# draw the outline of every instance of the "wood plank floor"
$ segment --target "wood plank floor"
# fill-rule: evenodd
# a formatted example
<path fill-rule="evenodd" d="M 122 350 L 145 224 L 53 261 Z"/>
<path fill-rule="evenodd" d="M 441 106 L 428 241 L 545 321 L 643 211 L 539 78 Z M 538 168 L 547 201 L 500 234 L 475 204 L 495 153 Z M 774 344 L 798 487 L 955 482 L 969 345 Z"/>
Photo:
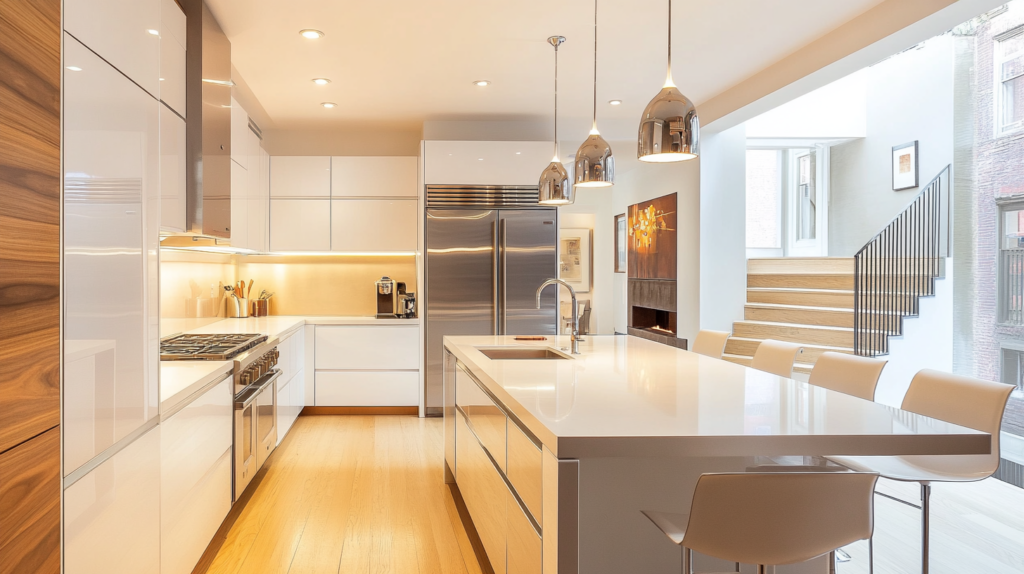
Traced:
<path fill-rule="evenodd" d="M 322 574 L 339 572 L 481 574 L 469 538 L 458 520 L 458 511 L 448 487 L 443 483 L 442 456 L 442 420 L 409 416 L 301 416 L 247 493 L 248 500 L 239 501 L 193 574 Z"/>

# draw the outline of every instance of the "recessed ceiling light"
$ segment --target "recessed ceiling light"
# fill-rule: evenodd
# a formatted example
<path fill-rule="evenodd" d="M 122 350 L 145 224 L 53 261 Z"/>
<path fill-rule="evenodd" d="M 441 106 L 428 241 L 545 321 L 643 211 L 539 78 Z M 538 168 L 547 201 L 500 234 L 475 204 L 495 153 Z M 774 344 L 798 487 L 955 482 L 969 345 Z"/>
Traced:
<path fill-rule="evenodd" d="M 329 109 L 337 106 L 337 104 L 332 102 L 324 102 L 320 104 L 322 105 L 322 106 Z"/>
<path fill-rule="evenodd" d="M 521 152 L 516 152 L 516 155 L 521 155 Z"/>
<path fill-rule="evenodd" d="M 479 87 L 484 87 L 489 86 L 491 82 L 488 80 L 476 80 L 478 81 L 474 81 L 474 85 L 478 86 Z"/>
<path fill-rule="evenodd" d="M 67 70 L 75 72 L 82 71 L 82 68 L 75 66 L 67 66 L 66 68 Z"/>
<path fill-rule="evenodd" d="M 305 38 L 315 40 L 324 37 L 324 33 L 318 30 L 312 29 L 305 29 L 298 32 Z"/>
<path fill-rule="evenodd" d="M 159 35 L 159 31 L 154 29 L 148 29 L 147 32 L 152 35 L 157 36 Z"/>
<path fill-rule="evenodd" d="M 159 78 L 159 81 L 165 81 L 165 78 Z"/>
<path fill-rule="evenodd" d="M 609 103 L 611 105 L 616 106 L 621 104 L 623 102 L 620 100 L 610 100 Z"/>
<path fill-rule="evenodd" d="M 482 161 L 485 159 L 483 158 L 478 158 L 478 161 Z"/>
<path fill-rule="evenodd" d="M 331 83 L 331 80 L 326 78 L 315 78 L 311 81 L 314 83 L 321 86 Z"/>

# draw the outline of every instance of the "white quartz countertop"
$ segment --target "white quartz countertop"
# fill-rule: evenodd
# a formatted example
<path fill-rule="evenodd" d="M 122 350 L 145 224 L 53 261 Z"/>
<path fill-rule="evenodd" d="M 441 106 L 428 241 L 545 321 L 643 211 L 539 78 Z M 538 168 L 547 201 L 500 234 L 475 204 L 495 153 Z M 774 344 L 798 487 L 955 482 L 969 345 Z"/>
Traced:
<path fill-rule="evenodd" d="M 579 354 L 568 360 L 495 360 L 481 354 L 478 347 L 511 346 L 568 348 L 568 336 L 550 337 L 546 342 L 526 342 L 503 336 L 445 337 L 445 345 L 505 408 L 560 458 L 616 456 L 722 456 L 987 454 L 992 446 L 990 435 L 844 394 L 630 336 L 587 336 Z"/>

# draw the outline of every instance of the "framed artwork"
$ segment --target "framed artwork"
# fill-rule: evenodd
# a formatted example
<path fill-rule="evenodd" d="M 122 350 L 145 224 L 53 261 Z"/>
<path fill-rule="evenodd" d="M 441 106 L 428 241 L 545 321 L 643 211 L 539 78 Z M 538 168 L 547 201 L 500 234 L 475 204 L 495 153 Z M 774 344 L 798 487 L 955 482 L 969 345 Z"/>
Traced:
<path fill-rule="evenodd" d="M 615 249 L 614 260 L 614 273 L 627 273 L 627 221 L 626 214 L 621 214 L 614 217 L 614 245 Z"/>
<path fill-rule="evenodd" d="M 894 191 L 897 191 L 919 187 L 918 172 L 918 140 L 915 141 L 900 145 L 892 148 L 892 187 Z"/>
<path fill-rule="evenodd" d="M 628 221 L 627 227 L 628 239 L 628 277 L 639 279 L 676 279 L 677 253 L 677 232 L 676 228 L 677 216 L 677 195 L 674 193 L 627 207 Z"/>
<path fill-rule="evenodd" d="M 577 293 L 586 293 L 590 291 L 592 280 L 592 249 L 591 244 L 592 230 L 583 228 L 565 228 L 560 230 L 559 237 L 559 278 L 570 284 Z"/>

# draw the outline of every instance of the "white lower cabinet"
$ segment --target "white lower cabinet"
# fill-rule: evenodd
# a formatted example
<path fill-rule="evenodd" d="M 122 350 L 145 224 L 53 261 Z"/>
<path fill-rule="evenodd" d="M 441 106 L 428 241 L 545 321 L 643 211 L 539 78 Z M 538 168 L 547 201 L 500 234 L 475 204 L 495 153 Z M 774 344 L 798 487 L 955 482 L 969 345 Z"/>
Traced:
<path fill-rule="evenodd" d="M 317 371 L 315 380 L 316 390 L 316 406 L 417 406 L 419 401 L 419 371 L 399 371 L 389 372 L 371 371 L 367 372 L 353 371 Z"/>
<path fill-rule="evenodd" d="M 387 326 L 316 326 L 316 345 L 315 364 L 317 370 L 411 370 L 419 368 L 419 327 L 415 325 L 403 326 Z"/>
<path fill-rule="evenodd" d="M 277 424 L 278 432 L 278 445 L 282 442 L 301 412 L 305 402 L 304 371 L 299 371 L 289 380 L 278 385 Z"/>
<path fill-rule="evenodd" d="M 65 489 L 63 523 L 64 535 L 64 574 L 161 574 L 160 496 L 161 488 L 161 427 L 157 426 L 146 433 Z"/>
<path fill-rule="evenodd" d="M 232 378 L 228 377 L 161 423 L 161 574 L 190 574 L 230 509 L 232 493 L 232 436 L 233 414 Z"/>

